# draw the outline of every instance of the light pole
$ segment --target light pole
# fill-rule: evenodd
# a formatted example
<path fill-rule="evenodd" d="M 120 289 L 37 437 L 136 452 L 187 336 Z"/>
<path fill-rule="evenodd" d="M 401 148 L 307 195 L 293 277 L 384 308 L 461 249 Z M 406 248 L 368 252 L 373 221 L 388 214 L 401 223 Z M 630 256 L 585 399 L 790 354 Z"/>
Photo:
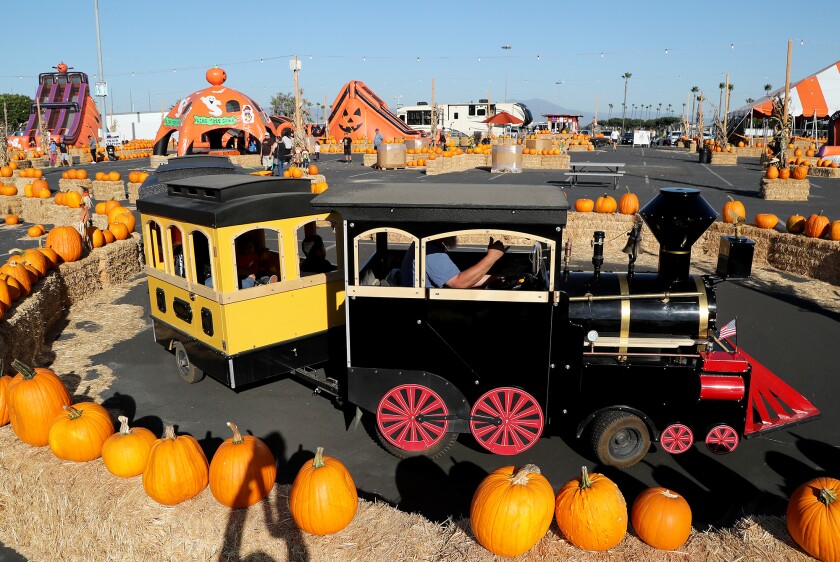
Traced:
<path fill-rule="evenodd" d="M 98 63 L 98 76 L 99 80 L 104 86 L 102 92 L 98 92 L 100 100 L 100 110 L 100 131 L 101 137 L 104 143 L 106 126 L 105 121 L 105 105 L 104 96 L 107 95 L 107 83 L 105 82 L 102 62 L 101 43 L 98 4 L 98 0 L 94 0 L 94 9 L 96 32 L 97 55 Z"/>
<path fill-rule="evenodd" d="M 620 77 L 625 80 L 624 95 L 624 100 L 622 106 L 622 133 L 625 129 L 626 107 L 626 103 L 628 84 L 629 79 L 632 77 L 632 73 L 626 72 Z"/>
<path fill-rule="evenodd" d="M 507 78 L 508 66 L 507 62 L 508 58 L 507 53 L 511 50 L 512 46 L 508 44 L 500 46 L 505 52 L 505 78 L 504 97 L 504 101 L 507 102 L 507 84 L 508 76 Z"/>

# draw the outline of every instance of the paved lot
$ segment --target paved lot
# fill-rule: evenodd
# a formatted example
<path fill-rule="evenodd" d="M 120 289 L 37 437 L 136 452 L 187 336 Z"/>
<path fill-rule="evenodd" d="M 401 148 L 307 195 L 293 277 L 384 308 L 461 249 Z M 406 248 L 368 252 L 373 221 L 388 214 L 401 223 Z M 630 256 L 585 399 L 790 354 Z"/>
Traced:
<path fill-rule="evenodd" d="M 230 420 L 268 441 L 281 464 L 278 481 L 290 483 L 299 466 L 320 446 L 345 461 L 364 497 L 379 498 L 436 519 L 468 511 L 470 493 L 482 477 L 499 466 L 532 462 L 538 464 L 556 489 L 579 471 L 581 464 L 593 465 L 592 459 L 576 442 L 553 436 L 541 440 L 534 448 L 516 457 L 492 456 L 472 443 L 472 438 L 465 434 L 445 458 L 434 461 L 419 459 L 399 461 L 377 446 L 363 428 L 347 431 L 345 413 L 295 380 L 278 380 L 236 393 L 209 379 L 188 387 L 176 377 L 173 357 L 154 342 L 150 328 L 91 359 L 110 366 L 119 379 L 105 395 L 107 406 L 120 408 L 131 418 L 159 433 L 164 422 L 177 424 L 179 430 L 195 435 L 210 453 L 229 435 L 224 423 Z M 726 524 L 747 513 L 783 512 L 785 499 L 795 486 L 815 474 L 833 472 L 840 463 L 840 411 L 832 399 L 840 394 L 840 383 L 832 350 L 836 344 L 840 319 L 813 305 L 731 283 L 718 286 L 718 314 L 722 319 L 738 315 L 739 344 L 818 406 L 824 414 L 821 420 L 748 441 L 730 456 L 716 457 L 698 448 L 677 457 L 656 450 L 641 463 L 624 472 L 604 468 L 631 498 L 643 488 L 654 484 L 674 487 L 686 496 L 694 509 L 696 527 Z M 627 162 L 627 177 L 622 180 L 646 202 L 658 188 L 670 185 L 699 187 L 715 208 L 721 209 L 727 193 L 740 197 L 750 213 L 773 212 L 784 218 L 793 211 L 806 215 L 824 209 L 829 216 L 840 217 L 840 198 L 831 191 L 840 188 L 840 180 L 817 180 L 808 203 L 767 202 L 757 198 L 759 163 L 736 168 L 714 168 L 697 164 L 695 156 L 669 149 L 621 148 L 617 150 L 573 155 L 573 159 Z M 428 177 L 414 170 L 380 172 L 341 162 L 336 155 L 324 155 L 321 167 L 334 188 L 349 182 L 396 181 L 414 183 L 504 182 L 517 184 L 562 182 L 562 172 L 530 172 L 500 176 L 482 170 Z M 585 185 L 569 189 L 569 198 L 598 196 L 612 186 Z M 7 250 L 25 230 L 0 228 L 0 253 Z M 149 309 L 144 284 L 130 291 L 124 301 Z M 144 161 L 131 161 L 98 167 L 124 171 L 137 168 Z"/>

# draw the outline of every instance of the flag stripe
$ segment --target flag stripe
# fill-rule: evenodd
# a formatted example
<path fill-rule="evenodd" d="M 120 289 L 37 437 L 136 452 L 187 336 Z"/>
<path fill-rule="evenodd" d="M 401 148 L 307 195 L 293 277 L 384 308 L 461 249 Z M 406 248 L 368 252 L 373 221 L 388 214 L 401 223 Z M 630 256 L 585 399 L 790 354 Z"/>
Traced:
<path fill-rule="evenodd" d="M 736 335 L 736 322 L 734 318 L 733 320 L 728 323 L 722 327 L 719 331 L 719 337 L 722 339 L 726 339 L 732 337 Z"/>

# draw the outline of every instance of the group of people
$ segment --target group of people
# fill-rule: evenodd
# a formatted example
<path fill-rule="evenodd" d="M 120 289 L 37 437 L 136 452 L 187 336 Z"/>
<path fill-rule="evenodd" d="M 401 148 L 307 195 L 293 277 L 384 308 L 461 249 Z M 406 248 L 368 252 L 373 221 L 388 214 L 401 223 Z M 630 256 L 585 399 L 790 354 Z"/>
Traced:
<path fill-rule="evenodd" d="M 287 165 L 294 165 L 300 167 L 308 167 L 311 161 L 310 153 L 307 146 L 299 147 L 294 147 L 294 143 L 289 129 L 285 129 L 279 139 L 272 139 L 270 132 L 265 133 L 260 149 L 261 161 L 264 170 L 272 170 L 274 175 L 281 175 Z M 315 162 L 320 161 L 320 145 L 316 142 L 313 149 Z"/>

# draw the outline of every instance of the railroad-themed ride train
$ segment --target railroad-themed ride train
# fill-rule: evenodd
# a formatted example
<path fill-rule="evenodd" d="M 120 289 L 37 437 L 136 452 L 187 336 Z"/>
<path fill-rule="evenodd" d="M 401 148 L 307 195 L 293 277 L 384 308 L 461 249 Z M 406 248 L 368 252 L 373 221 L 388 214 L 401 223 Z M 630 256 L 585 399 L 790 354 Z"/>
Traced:
<path fill-rule="evenodd" d="M 384 448 L 397 456 L 442 455 L 461 433 L 470 433 L 481 446 L 494 454 L 511 455 L 528 450 L 546 431 L 586 439 L 600 463 L 622 468 L 638 463 L 656 441 L 667 452 L 679 455 L 701 439 L 713 453 L 729 453 L 744 439 L 817 417 L 818 409 L 731 341 L 717 337 L 716 283 L 750 275 L 753 243 L 744 237 L 723 237 L 716 274 L 690 275 L 691 247 L 717 216 L 696 189 L 665 188 L 638 212 L 660 244 L 658 272 L 633 272 L 642 221 L 630 233 L 626 250 L 631 255 L 627 273 L 602 272 L 604 232 L 594 232 L 593 271 L 572 271 L 562 242 L 568 204 L 562 191 L 552 186 L 364 184 L 334 187 L 319 196 L 310 193 L 309 181 L 222 173 L 166 180 L 164 192 L 139 199 L 150 304 L 156 342 L 174 353 L 179 374 L 188 382 L 198 382 L 205 374 L 237 390 L 274 376 L 293 375 L 357 414 L 356 424 L 363 414 Z M 462 269 L 481 259 L 491 236 L 511 246 L 490 272 L 497 275 L 485 288 L 427 287 L 426 246 L 456 236 L 458 243 L 448 254 Z M 318 233 L 334 270 L 305 271 L 301 243 Z M 413 278 L 401 279 L 402 262 L 414 259 Z M 264 282 L 242 288 L 249 267 Z"/>

